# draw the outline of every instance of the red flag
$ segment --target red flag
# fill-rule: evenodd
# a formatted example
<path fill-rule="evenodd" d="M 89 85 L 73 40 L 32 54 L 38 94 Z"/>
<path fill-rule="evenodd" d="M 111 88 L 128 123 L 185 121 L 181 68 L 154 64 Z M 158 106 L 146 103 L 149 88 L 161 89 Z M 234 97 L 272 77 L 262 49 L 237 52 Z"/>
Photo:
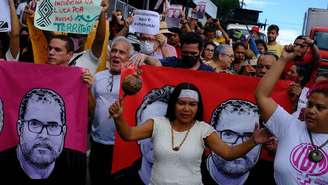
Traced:
<path fill-rule="evenodd" d="M 164 94 L 177 84 L 183 82 L 187 82 L 192 83 L 198 87 L 201 93 L 204 109 L 204 121 L 209 122 L 213 111 L 223 102 L 230 99 L 239 99 L 249 101 L 255 104 L 255 91 L 259 78 L 237 75 L 212 73 L 206 72 L 172 68 L 145 66 L 141 66 L 142 74 L 141 76 L 143 81 L 142 89 L 135 95 L 125 97 L 124 104 L 124 116 L 127 122 L 132 125 L 136 125 L 137 121 L 138 110 L 142 109 L 142 103 L 148 100 L 146 96 L 157 90 L 162 89 L 156 92 L 158 96 L 160 93 Z M 129 166 L 140 156 L 140 150 L 137 142 L 124 142 L 117 134 L 114 152 L 113 165 L 113 172 Z M 276 86 L 273 93 L 273 98 L 287 110 L 292 110 L 288 99 L 287 90 L 289 83 L 286 81 L 281 81 Z M 132 71 L 122 71 L 122 78 Z M 152 110 L 152 113 L 156 115 L 158 110 Z M 166 110 L 164 110 L 165 115 Z"/>

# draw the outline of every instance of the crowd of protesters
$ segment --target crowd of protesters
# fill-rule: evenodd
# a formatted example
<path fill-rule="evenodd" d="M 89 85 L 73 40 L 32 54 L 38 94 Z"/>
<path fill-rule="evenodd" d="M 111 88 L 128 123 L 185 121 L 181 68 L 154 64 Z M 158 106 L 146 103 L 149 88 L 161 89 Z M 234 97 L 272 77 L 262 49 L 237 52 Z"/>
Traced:
<path fill-rule="evenodd" d="M 266 139 L 261 138 L 261 131 L 256 131 L 253 138 L 241 145 L 241 149 L 233 148 L 239 152 L 229 150 L 212 130 L 211 126 L 198 125 L 207 132 L 199 135 L 207 146 L 223 157 L 231 160 L 246 153 L 256 145 L 260 143 L 264 143 L 259 161 L 252 170 L 245 184 L 295 184 L 291 177 L 285 177 L 291 169 L 274 170 L 274 160 L 277 150 L 279 154 L 279 159 L 283 158 L 283 150 L 287 150 L 291 146 L 284 144 L 288 138 L 284 130 L 288 130 L 292 127 L 301 133 L 306 127 L 299 128 L 294 122 L 306 121 L 307 128 L 320 148 L 312 151 L 322 150 L 327 154 L 327 150 L 322 144 L 322 137 L 328 138 L 326 129 L 328 100 L 327 73 L 319 72 L 319 51 L 314 41 L 308 37 L 301 35 L 297 37 L 291 45 L 285 46 L 278 43 L 279 31 L 279 26 L 274 24 L 267 27 L 267 40 L 262 40 L 259 36 L 260 28 L 256 26 L 252 27 L 246 39 L 236 39 L 235 35 L 229 35 L 221 24 L 219 19 L 214 19 L 209 16 L 204 25 L 195 18 L 182 14 L 179 27 L 169 27 L 164 16 L 161 17 L 159 34 L 154 35 L 139 33 L 129 33 L 129 27 L 133 21 L 133 15 L 124 18 L 121 10 L 115 10 L 108 16 L 109 0 L 102 0 L 102 7 L 94 37 L 89 48 L 85 47 L 89 39 L 87 35 L 48 32 L 39 30 L 32 25 L 34 13 L 35 1 L 28 1 L 4 0 L 10 3 L 11 31 L 7 33 L 0 33 L 0 57 L 3 61 L 36 63 L 40 58 L 45 57 L 46 63 L 70 67 L 79 67 L 84 68 L 83 79 L 89 86 L 93 97 L 90 101 L 90 140 L 89 171 L 91 183 L 96 185 L 114 181 L 111 175 L 112 163 L 115 140 L 116 125 L 121 136 L 127 140 L 135 140 L 150 137 L 155 133 L 159 135 L 159 122 L 171 122 L 173 128 L 177 131 L 189 131 L 196 120 L 203 121 L 199 115 L 194 115 L 185 126 L 178 109 L 168 108 L 174 115 L 168 115 L 160 120 L 149 119 L 145 125 L 132 131 L 125 124 L 124 118 L 121 114 L 122 108 L 119 100 L 120 78 L 121 69 L 131 64 L 136 65 L 141 64 L 212 72 L 263 78 L 257 91 L 257 99 L 262 115 L 263 122 L 267 122 L 269 129 L 275 138 L 265 143 Z M 202 107 L 201 97 L 197 88 L 184 83 L 185 87 L 177 90 L 175 99 L 170 103 L 181 107 L 186 106 L 192 106 L 195 113 Z M 294 108 L 292 116 L 285 112 L 271 98 L 271 91 L 277 80 L 288 80 L 292 82 L 287 91 Z M 168 169 L 158 168 L 158 164 L 154 164 L 156 175 L 149 180 L 151 184 L 169 183 L 160 173 Z M 105 56 L 106 68 L 99 72 L 101 56 Z M 317 118 L 316 114 L 320 114 L 319 126 L 311 125 Z M 109 25 L 109 41 L 105 41 L 106 29 Z M 165 173 L 166 177 L 180 172 L 178 170 L 170 173 Z M 197 176 L 195 181 L 181 181 L 184 182 L 198 182 L 202 177 Z M 323 178 L 323 185 L 328 183 L 327 176 Z M 283 120 L 293 120 L 292 126 L 287 126 L 289 122 Z M 106 47 L 107 51 L 102 50 L 105 43 L 110 43 Z M 143 179 L 139 180 L 141 184 L 147 184 Z M 158 162 L 163 165 L 165 157 Z M 284 168 L 282 162 L 279 162 L 280 168 Z M 108 117 L 108 112 L 112 113 L 113 117 Z M 201 155 L 194 159 L 201 160 Z M 40 42 L 32 43 L 35 39 Z M 201 154 L 204 148 L 200 148 Z"/>

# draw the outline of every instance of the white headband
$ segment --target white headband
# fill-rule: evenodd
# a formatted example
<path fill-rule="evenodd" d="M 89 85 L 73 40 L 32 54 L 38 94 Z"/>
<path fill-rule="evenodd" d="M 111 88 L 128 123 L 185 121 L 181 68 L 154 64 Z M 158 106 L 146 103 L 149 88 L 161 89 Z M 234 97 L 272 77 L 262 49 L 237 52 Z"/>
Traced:
<path fill-rule="evenodd" d="M 187 89 L 183 89 L 183 91 L 182 89 L 178 98 L 183 98 L 185 97 L 193 99 L 198 102 L 199 102 L 199 98 L 198 93 L 194 90 Z"/>

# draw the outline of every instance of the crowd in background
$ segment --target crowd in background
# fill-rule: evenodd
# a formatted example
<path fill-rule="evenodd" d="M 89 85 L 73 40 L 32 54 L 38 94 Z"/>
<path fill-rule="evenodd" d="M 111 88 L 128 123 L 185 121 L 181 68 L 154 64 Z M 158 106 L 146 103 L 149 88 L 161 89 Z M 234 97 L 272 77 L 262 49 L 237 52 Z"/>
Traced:
<path fill-rule="evenodd" d="M 109 1 L 102 0 L 102 9 L 97 26 L 93 31 L 94 37 L 92 38 L 87 35 L 66 33 L 56 33 L 39 30 L 32 25 L 35 8 L 35 1 L 24 1 L 8 0 L 10 6 L 11 24 L 11 33 L 0 32 L 0 59 L 10 61 L 36 63 L 44 56 L 45 63 L 70 67 L 76 66 L 87 69 L 83 76 L 90 88 L 90 92 L 93 96 L 89 103 L 90 121 L 90 147 L 89 166 L 90 176 L 92 184 L 101 184 L 105 181 L 114 181 L 109 172 L 111 172 L 116 127 L 113 118 L 108 117 L 108 108 L 119 98 L 120 78 L 120 72 L 123 67 L 130 65 L 141 65 L 166 66 L 176 68 L 182 68 L 190 70 L 199 70 L 216 73 L 226 73 L 234 75 L 242 75 L 261 78 L 276 64 L 285 51 L 283 46 L 276 41 L 279 36 L 279 25 L 272 24 L 267 27 L 267 40 L 263 40 L 259 34 L 261 28 L 254 26 L 249 30 L 250 34 L 246 36 L 236 32 L 229 35 L 218 19 L 208 16 L 205 25 L 192 17 L 183 14 L 178 28 L 174 27 L 169 28 L 164 15 L 161 16 L 159 33 L 155 35 L 140 33 L 129 33 L 129 27 L 133 21 L 133 14 L 125 18 L 121 10 L 115 10 L 108 16 Z M 293 105 L 293 115 L 301 120 L 307 100 L 306 93 L 319 81 L 325 81 L 328 77 L 328 73 L 319 73 L 319 50 L 313 40 L 306 36 L 300 35 L 291 44 L 294 56 L 283 58 L 288 59 L 279 76 L 279 80 L 288 80 L 292 82 L 288 89 L 290 100 Z M 263 144 L 260 160 L 252 170 L 245 184 L 275 184 L 273 173 L 273 161 L 279 140 L 275 139 Z M 141 177 L 140 184 L 150 181 Z M 106 35 L 106 28 L 109 29 L 109 39 Z M 258 176 L 266 181 L 260 183 Z M 100 67 L 103 58 L 105 66 Z M 269 117 L 267 115 L 264 120 L 267 121 Z"/>

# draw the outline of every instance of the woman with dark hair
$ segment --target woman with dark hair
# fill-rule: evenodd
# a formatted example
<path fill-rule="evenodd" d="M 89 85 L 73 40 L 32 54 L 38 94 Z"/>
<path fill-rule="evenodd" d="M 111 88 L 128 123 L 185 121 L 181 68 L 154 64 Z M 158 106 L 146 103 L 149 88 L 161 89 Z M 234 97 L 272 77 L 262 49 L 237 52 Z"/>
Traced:
<path fill-rule="evenodd" d="M 109 108 L 109 112 L 115 120 L 117 130 L 121 138 L 127 141 L 133 141 L 151 137 L 153 144 L 153 164 L 150 184 L 184 184 L 197 185 L 202 184 L 202 179 L 200 170 L 201 158 L 206 145 L 214 152 L 227 160 L 232 160 L 244 155 L 258 144 L 268 141 L 268 137 L 263 130 L 257 129 L 251 138 L 243 143 L 234 147 L 230 147 L 221 140 L 211 125 L 208 124 L 203 121 L 203 105 L 201 96 L 197 87 L 189 83 L 181 83 L 176 86 L 169 99 L 165 117 L 160 117 L 149 119 L 139 126 L 131 127 L 127 124 L 123 116 L 122 100 L 116 102 Z"/>
<path fill-rule="evenodd" d="M 263 119 L 267 128 L 277 137 L 278 141 L 274 164 L 274 177 L 277 185 L 317 184 L 327 184 L 328 180 L 328 144 L 328 123 L 328 85 L 327 81 L 320 82 L 312 87 L 307 94 L 308 101 L 303 113 L 303 122 L 296 117 L 290 114 L 279 105 L 272 97 L 272 93 L 273 89 L 280 78 L 288 61 L 295 59 L 297 56 L 297 46 L 289 45 L 284 48 L 280 58 L 270 69 L 261 80 L 258 85 L 256 92 L 256 99 Z"/>
<path fill-rule="evenodd" d="M 209 42 L 204 45 L 204 49 L 202 53 L 202 58 L 204 63 L 209 65 L 214 62 L 213 59 L 214 51 L 216 47 L 216 46 L 213 42 Z"/>

